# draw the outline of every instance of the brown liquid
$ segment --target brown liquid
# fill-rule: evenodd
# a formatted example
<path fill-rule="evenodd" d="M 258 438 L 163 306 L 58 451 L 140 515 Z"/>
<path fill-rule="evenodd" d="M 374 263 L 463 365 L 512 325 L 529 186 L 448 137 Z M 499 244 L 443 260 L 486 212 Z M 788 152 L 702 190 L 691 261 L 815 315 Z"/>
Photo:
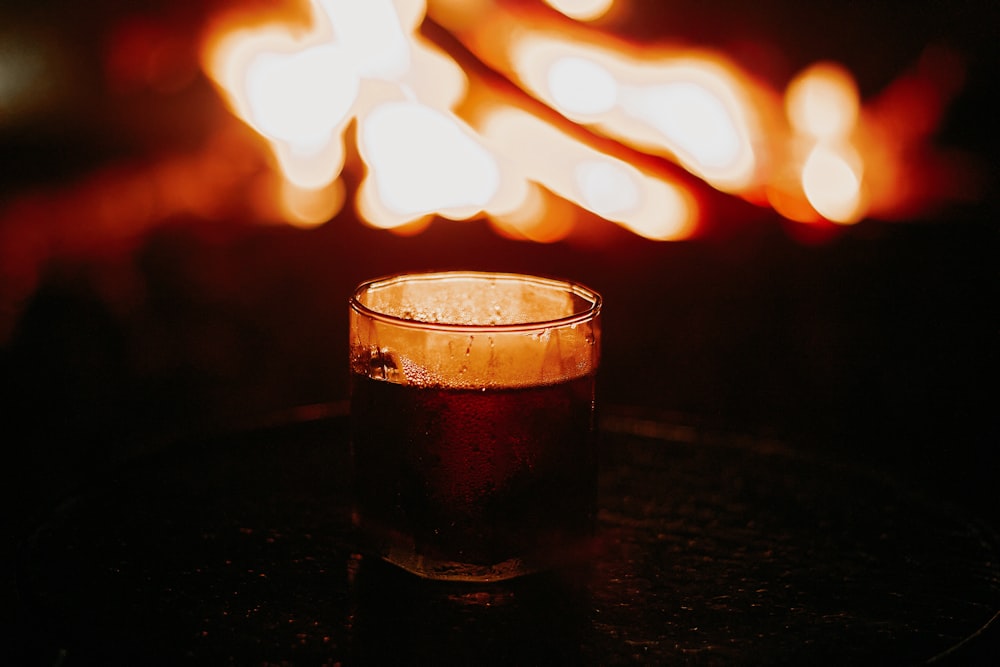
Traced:
<path fill-rule="evenodd" d="M 410 386 L 354 375 L 352 393 L 352 437 L 355 471 L 355 520 L 366 550 L 425 577 L 476 580 L 501 579 L 558 565 L 579 555 L 592 533 L 596 491 L 596 449 L 593 412 L 594 382 L 592 375 L 546 386 L 481 390 Z"/>

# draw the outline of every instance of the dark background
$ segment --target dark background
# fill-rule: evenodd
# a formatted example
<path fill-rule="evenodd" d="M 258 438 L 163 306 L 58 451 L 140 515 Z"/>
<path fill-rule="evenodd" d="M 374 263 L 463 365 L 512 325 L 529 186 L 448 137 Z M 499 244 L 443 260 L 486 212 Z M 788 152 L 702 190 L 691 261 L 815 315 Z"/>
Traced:
<path fill-rule="evenodd" d="M 914 62 L 928 45 L 948 45 L 964 55 L 968 74 L 933 141 L 968 154 L 984 179 L 975 196 L 943 203 L 904 221 L 874 221 L 814 236 L 762 209 L 719 199 L 711 231 L 692 241 L 657 244 L 592 219 L 583 224 L 600 230 L 598 242 L 579 235 L 548 245 L 500 239 L 484 223 L 437 221 L 416 237 L 400 237 L 363 227 L 349 210 L 315 230 L 255 225 L 239 219 L 172 218 L 107 247 L 53 251 L 41 262 L 39 282 L 17 307 L 17 320 L 0 350 L 4 506 L 10 522 L 6 553 L 49 505 L 110 464 L 163 446 L 177 436 L 255 423 L 294 407 L 346 399 L 346 301 L 353 286 L 365 278 L 404 270 L 462 268 L 520 271 L 570 277 L 602 291 L 606 299 L 601 398 L 607 408 L 649 409 L 669 421 L 715 431 L 772 436 L 806 451 L 884 469 L 973 515 L 996 523 L 998 325 L 997 199 L 994 195 L 998 145 L 995 85 L 998 13 L 988 2 L 848 3 L 665 3 L 639 2 L 647 18 L 621 30 L 648 40 L 659 34 L 729 50 L 778 87 L 803 66 L 826 57 L 843 63 L 856 75 L 864 94 L 874 94 Z M 106 164 L 133 164 L 168 148 L 196 146 L 224 111 L 215 93 L 185 58 L 195 31 L 183 32 L 209 11 L 208 4 L 97 2 L 83 6 L 49 1 L 0 5 L 0 33 L 58 41 L 63 62 L 37 84 L 52 89 L 31 113 L 0 115 L 0 209 L 29 189 L 56 194 Z M 110 90 L 102 76 L 103 47 L 119 21 L 136 15 L 180 36 L 174 90 Z"/>

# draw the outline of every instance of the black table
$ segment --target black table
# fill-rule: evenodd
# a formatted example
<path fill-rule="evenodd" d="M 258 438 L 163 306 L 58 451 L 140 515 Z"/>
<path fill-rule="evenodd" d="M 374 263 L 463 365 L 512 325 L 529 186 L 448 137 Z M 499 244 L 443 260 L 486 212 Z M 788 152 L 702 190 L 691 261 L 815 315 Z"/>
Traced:
<path fill-rule="evenodd" d="M 1000 597 L 1000 540 L 989 524 L 881 473 L 802 451 L 779 441 L 692 428 L 646 410 L 607 408 L 603 416 L 598 556 L 583 568 L 481 586 L 425 581 L 353 552 L 350 532 L 347 415 L 339 406 L 319 406 L 288 420 L 177 443 L 117 465 L 60 504 L 21 545 L 17 574 L 19 657 L 32 664 L 86 665 L 217 664 L 665 664 L 844 664 L 850 662 L 897 664 L 987 662 L 994 648 Z"/>

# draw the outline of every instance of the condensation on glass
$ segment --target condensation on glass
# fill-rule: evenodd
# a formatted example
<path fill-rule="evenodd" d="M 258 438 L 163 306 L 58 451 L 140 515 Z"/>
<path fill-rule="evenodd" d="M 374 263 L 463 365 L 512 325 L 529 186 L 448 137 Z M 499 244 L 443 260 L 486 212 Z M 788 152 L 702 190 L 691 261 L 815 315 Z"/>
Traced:
<path fill-rule="evenodd" d="M 399 274 L 365 283 L 356 289 L 350 304 L 351 417 L 355 496 L 353 518 L 362 551 L 427 578 L 478 581 L 500 580 L 585 560 L 592 545 L 596 492 L 595 378 L 600 356 L 600 294 L 569 281 L 515 274 L 468 272 Z"/>

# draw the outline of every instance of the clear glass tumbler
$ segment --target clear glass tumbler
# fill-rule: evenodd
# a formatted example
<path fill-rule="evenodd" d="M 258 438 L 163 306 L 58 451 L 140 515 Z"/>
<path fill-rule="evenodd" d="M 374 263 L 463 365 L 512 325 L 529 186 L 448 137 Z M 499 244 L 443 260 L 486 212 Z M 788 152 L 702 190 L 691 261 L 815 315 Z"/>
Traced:
<path fill-rule="evenodd" d="M 501 580 L 584 560 L 593 535 L 596 494 L 595 376 L 600 358 L 600 294 L 577 283 L 517 274 L 470 272 L 400 274 L 367 282 L 357 288 L 350 302 L 351 426 L 355 489 L 353 518 L 362 550 L 426 578 L 473 581 Z"/>

